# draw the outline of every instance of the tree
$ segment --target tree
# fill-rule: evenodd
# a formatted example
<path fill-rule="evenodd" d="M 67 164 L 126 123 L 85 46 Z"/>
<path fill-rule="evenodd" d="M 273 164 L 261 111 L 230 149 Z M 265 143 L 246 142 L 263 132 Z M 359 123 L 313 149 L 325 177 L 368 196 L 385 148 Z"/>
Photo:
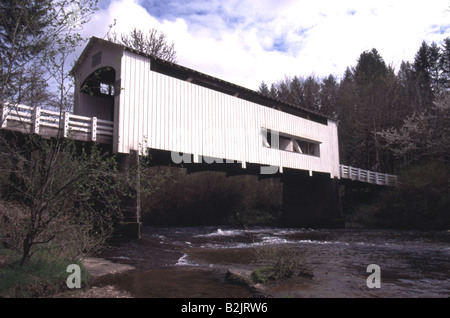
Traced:
<path fill-rule="evenodd" d="M 262 81 L 258 89 L 258 92 L 265 95 L 269 96 L 270 92 L 268 87 L 266 83 L 263 81 Z"/>
<path fill-rule="evenodd" d="M 386 87 L 385 82 L 388 71 L 386 64 L 376 49 L 370 51 L 366 51 L 361 54 L 353 73 L 354 84 L 356 89 L 355 112 L 353 125 L 353 137 L 357 146 L 354 150 L 357 157 L 357 166 L 376 171 L 380 170 L 380 155 L 376 132 L 383 123 L 383 118 L 386 114 L 384 111 L 388 109 L 388 105 L 384 99 Z"/>
<path fill-rule="evenodd" d="M 441 50 L 434 41 L 429 48 L 429 57 L 430 65 L 429 69 L 430 77 L 430 84 L 433 97 L 435 97 L 439 95 L 441 91 L 441 67 L 440 63 L 441 55 Z"/>
<path fill-rule="evenodd" d="M 36 135 L 17 143 L 5 140 L 0 144 L 2 151 L 0 157 L 2 164 L 0 171 L 4 174 L 10 174 L 8 185 L 3 194 L 24 206 L 24 217 L 12 228 L 2 225 L 2 237 L 11 236 L 11 231 L 16 231 L 14 236 L 22 239 L 18 242 L 10 242 L 9 245 L 22 250 L 21 266 L 28 261 L 33 254 L 43 249 L 53 252 L 63 252 L 65 256 L 74 259 L 99 249 L 113 233 L 113 221 L 121 220 L 120 198 L 128 190 L 128 184 L 124 174 L 120 174 L 114 157 L 104 155 L 98 147 L 79 148 L 73 140 L 45 140 Z M 2 217 L 8 223 L 14 216 L 5 213 Z"/>
<path fill-rule="evenodd" d="M 303 83 L 303 95 L 301 101 L 301 106 L 308 109 L 315 111 L 319 111 L 321 107 L 320 104 L 320 86 L 319 82 L 316 77 L 312 76 L 308 76 Z"/>
<path fill-rule="evenodd" d="M 364 89 L 370 89 L 369 85 L 370 86 L 378 84 L 382 81 L 387 71 L 387 67 L 383 59 L 376 49 L 374 48 L 370 51 L 366 51 L 361 54 L 357 62 L 354 73 L 355 80 L 358 86 Z"/>
<path fill-rule="evenodd" d="M 10 106 L 21 102 L 23 88 L 29 74 L 38 67 L 40 71 L 45 70 L 41 78 L 45 82 L 51 82 L 56 79 L 55 72 L 46 72 L 52 69 L 52 65 L 65 54 L 66 58 L 80 43 L 81 37 L 76 33 L 89 19 L 96 10 L 96 1 L 90 0 L 5 0 L 0 3 L 0 104 L 2 108 L 7 102 Z M 68 66 L 64 69 L 59 62 L 58 72 L 68 73 Z"/>
<path fill-rule="evenodd" d="M 442 73 L 441 75 L 440 84 L 443 90 L 448 90 L 450 87 L 450 38 L 446 38 L 443 42 L 443 46 L 440 58 L 439 65 Z"/>
<path fill-rule="evenodd" d="M 290 83 L 288 84 L 289 88 L 289 97 L 290 103 L 294 104 L 295 105 L 305 106 L 304 104 L 305 90 L 304 83 L 303 79 L 297 76 L 293 76 L 295 77 L 289 80 Z"/>
<path fill-rule="evenodd" d="M 357 87 L 355 83 L 353 70 L 348 66 L 341 81 L 339 90 L 336 102 L 336 106 L 339 123 L 338 136 L 339 134 L 339 145 L 340 161 L 349 165 L 356 166 L 359 162 L 359 156 L 355 150 L 359 147 L 356 142 L 356 138 L 354 138 L 354 134 L 357 111 L 357 98 L 358 94 Z"/>
<path fill-rule="evenodd" d="M 400 120 L 402 120 L 407 116 L 411 114 L 416 110 L 420 111 L 420 107 L 419 98 L 417 91 L 417 87 L 415 79 L 415 72 L 412 64 L 409 62 L 402 61 L 400 68 L 398 72 L 397 76 L 399 87 L 399 97 L 401 105 L 400 106 L 403 111 L 403 115 L 400 116 Z"/>
<path fill-rule="evenodd" d="M 52 10 L 51 1 L 45 1 L 37 0 L 33 1 L 19 0 L 7 0 L 0 3 L 0 99 L 0 103 L 2 108 L 5 102 L 17 98 L 17 88 L 20 84 L 22 78 L 26 72 L 29 63 L 44 50 L 49 41 L 49 39 L 44 31 L 51 22 L 48 12 Z"/>
<path fill-rule="evenodd" d="M 120 37 L 114 32 L 110 35 L 108 33 L 108 40 L 121 44 L 134 49 L 140 52 L 154 56 L 168 61 L 176 64 L 176 53 L 174 43 L 169 44 L 167 41 L 167 36 L 162 32 L 154 28 L 150 29 L 147 34 L 137 28 L 133 28 L 128 35 L 123 33 Z"/>
<path fill-rule="evenodd" d="M 123 181 L 124 176 L 117 173 L 117 164 L 114 159 L 96 148 L 82 148 L 69 140 L 60 138 L 45 140 L 37 136 L 2 132 L 0 139 L 1 152 L 0 169 L 3 183 L 2 192 L 9 198 L 20 202 L 26 211 L 23 220 L 13 228 L 21 233 L 22 265 L 40 248 L 54 249 L 56 244 L 62 250 L 67 251 L 71 248 L 80 255 L 102 245 L 111 233 L 113 220 L 121 217 L 118 201 L 134 184 L 130 184 L 130 180 Z M 96 1 L 84 0 L 73 1 L 63 0 L 59 1 L 41 0 L 28 1 L 11 0 L 2 2 L 0 6 L 1 21 L 0 26 L 1 99 L 2 107 L 7 103 L 10 108 L 20 102 L 28 102 L 33 105 L 48 103 L 61 112 L 71 107 L 71 79 L 69 75 L 69 57 L 84 40 L 78 32 L 96 10 Z M 6 215 L 1 220 L 7 223 L 11 215 Z M 52 90 L 47 89 L 47 82 L 52 82 Z M 2 236 L 6 227 L 2 225 Z"/>
<path fill-rule="evenodd" d="M 337 110 L 336 106 L 337 102 L 337 98 L 339 89 L 339 85 L 333 75 L 329 75 L 328 77 L 323 79 L 321 84 L 319 98 L 320 96 L 320 112 L 330 116 L 337 117 Z"/>
<path fill-rule="evenodd" d="M 402 126 L 398 128 L 392 128 L 386 129 L 378 133 L 382 140 L 385 147 L 392 152 L 399 163 L 403 167 L 425 161 L 439 161 L 450 162 L 450 150 L 449 146 L 450 138 L 450 129 L 448 125 L 450 121 L 450 93 L 441 94 L 439 99 L 434 103 L 432 108 L 410 116 L 404 119 Z"/>
<path fill-rule="evenodd" d="M 415 56 L 413 65 L 416 84 L 420 109 L 424 109 L 430 106 L 432 102 L 433 98 L 431 71 L 430 71 L 432 66 L 430 58 L 431 50 L 429 45 L 424 41 L 423 41 L 421 46 Z"/>

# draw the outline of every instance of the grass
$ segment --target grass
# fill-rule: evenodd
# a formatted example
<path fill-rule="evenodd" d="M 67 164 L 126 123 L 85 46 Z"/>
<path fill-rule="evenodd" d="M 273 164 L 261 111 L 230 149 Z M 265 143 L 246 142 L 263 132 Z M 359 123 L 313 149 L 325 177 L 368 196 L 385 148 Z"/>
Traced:
<path fill-rule="evenodd" d="M 19 263 L 19 258 L 17 254 L 8 250 L 0 248 L 0 256 L 5 261 L 0 264 L 0 297 L 15 298 L 48 297 L 68 289 L 66 281 L 71 273 L 66 272 L 67 266 L 75 262 L 55 260 L 46 260 L 37 257 L 31 260 L 21 267 Z M 88 273 L 79 263 L 81 270 L 81 281 L 82 285 L 86 286 L 88 281 Z"/>
<path fill-rule="evenodd" d="M 302 252 L 297 249 L 283 246 L 265 246 L 257 249 L 256 253 L 262 266 L 254 270 L 251 275 L 252 280 L 256 283 L 266 284 L 272 281 L 283 279 L 291 278 L 295 276 L 299 276 L 307 278 L 313 278 L 313 271 L 307 266 L 305 256 Z"/>

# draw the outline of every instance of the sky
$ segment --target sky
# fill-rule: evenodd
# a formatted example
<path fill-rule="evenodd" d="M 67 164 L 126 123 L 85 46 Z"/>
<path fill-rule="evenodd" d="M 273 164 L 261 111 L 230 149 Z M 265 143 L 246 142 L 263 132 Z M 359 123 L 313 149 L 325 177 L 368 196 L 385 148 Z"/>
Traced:
<path fill-rule="evenodd" d="M 83 35 L 105 38 L 111 24 L 115 21 L 113 31 L 119 34 L 128 32 L 135 27 L 144 31 L 155 28 L 167 35 L 168 42 L 174 42 L 177 55 L 177 63 L 184 66 L 256 91 L 263 80 L 270 85 L 287 77 L 313 75 L 321 78 L 331 74 L 339 79 L 348 67 L 355 66 L 358 58 L 362 52 L 376 48 L 386 62 L 398 71 L 401 61 L 412 61 L 422 41 L 441 43 L 446 37 L 450 37 L 450 0 L 431 0 L 427 1 L 405 0 L 251 0 L 99 0 L 99 10 L 83 29 Z"/>

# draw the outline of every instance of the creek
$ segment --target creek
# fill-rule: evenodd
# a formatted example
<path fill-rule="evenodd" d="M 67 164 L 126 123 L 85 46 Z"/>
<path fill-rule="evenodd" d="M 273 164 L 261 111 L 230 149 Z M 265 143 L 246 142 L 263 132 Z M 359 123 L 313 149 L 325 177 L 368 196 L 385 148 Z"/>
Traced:
<path fill-rule="evenodd" d="M 263 246 L 277 246 L 290 247 L 301 252 L 305 265 L 312 270 L 315 277 L 286 280 L 273 285 L 268 291 L 271 297 L 358 297 L 443 298 L 450 297 L 450 231 L 420 231 L 365 229 L 308 229 L 265 227 L 240 228 L 236 227 L 157 227 L 143 226 L 141 240 L 118 243 L 104 252 L 103 257 L 115 262 L 133 265 L 136 270 L 122 274 L 109 276 L 99 280 L 96 284 L 113 284 L 137 297 L 180 298 L 243 298 L 254 297 L 253 292 L 244 286 L 232 284 L 225 280 L 225 274 L 229 268 L 252 269 L 258 267 L 255 250 Z M 367 281 L 372 272 L 367 269 L 371 263 L 380 267 L 380 288 L 369 288 Z"/>

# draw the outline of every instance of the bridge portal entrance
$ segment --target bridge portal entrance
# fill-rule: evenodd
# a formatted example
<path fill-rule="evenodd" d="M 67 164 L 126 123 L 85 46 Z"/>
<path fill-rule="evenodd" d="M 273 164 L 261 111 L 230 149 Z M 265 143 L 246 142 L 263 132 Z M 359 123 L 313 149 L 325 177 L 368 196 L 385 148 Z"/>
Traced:
<path fill-rule="evenodd" d="M 79 103 L 79 107 L 77 113 L 83 116 L 92 117 L 96 117 L 100 119 L 112 121 L 114 120 L 114 108 L 115 100 L 114 96 L 116 95 L 115 89 L 116 71 L 111 67 L 103 67 L 96 70 L 89 75 L 80 86 Z"/>

